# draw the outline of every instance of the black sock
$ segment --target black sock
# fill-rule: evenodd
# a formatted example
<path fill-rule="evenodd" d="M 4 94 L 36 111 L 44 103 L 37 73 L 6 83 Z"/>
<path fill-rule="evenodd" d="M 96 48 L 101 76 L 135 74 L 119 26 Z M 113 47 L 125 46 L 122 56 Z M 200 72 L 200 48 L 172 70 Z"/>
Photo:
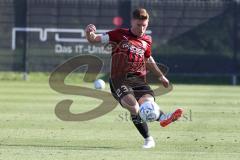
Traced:
<path fill-rule="evenodd" d="M 145 138 L 147 138 L 151 135 L 149 135 L 148 127 L 147 123 L 142 121 L 139 115 L 131 115 L 131 116 L 133 123 L 138 130 L 141 135 Z"/>

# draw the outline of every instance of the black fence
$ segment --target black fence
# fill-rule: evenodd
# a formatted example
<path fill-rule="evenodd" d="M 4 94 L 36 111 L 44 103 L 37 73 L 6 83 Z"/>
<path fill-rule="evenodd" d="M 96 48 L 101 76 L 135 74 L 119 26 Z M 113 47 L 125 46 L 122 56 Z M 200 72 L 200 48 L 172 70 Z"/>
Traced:
<path fill-rule="evenodd" d="M 109 72 L 110 53 L 104 49 L 103 45 L 89 45 L 84 37 L 84 29 L 87 24 L 91 23 L 96 25 L 100 34 L 118 27 L 130 27 L 130 16 L 132 10 L 139 7 L 143 7 L 147 9 L 150 15 L 150 22 L 147 34 L 151 35 L 153 39 L 153 44 L 152 49 L 153 55 L 157 61 L 166 65 L 170 68 L 170 73 L 177 75 L 181 74 L 201 76 L 212 75 L 233 75 L 234 78 L 240 74 L 240 56 L 239 51 L 240 39 L 240 4 L 235 0 L 131 0 L 44 0 L 0 0 L 0 71 L 24 71 L 28 72 L 37 71 L 51 71 L 71 57 L 87 54 L 92 54 L 98 56 L 103 59 L 105 64 L 102 72 Z"/>

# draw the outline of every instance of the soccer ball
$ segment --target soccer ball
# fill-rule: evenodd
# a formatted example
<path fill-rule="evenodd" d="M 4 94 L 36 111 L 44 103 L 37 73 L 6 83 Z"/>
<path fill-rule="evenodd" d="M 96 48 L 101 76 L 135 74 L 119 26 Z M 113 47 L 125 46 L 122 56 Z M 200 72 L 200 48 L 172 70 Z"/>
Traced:
<path fill-rule="evenodd" d="M 94 81 L 94 85 L 95 89 L 104 89 L 105 87 L 105 83 L 102 79 L 98 79 Z"/>
<path fill-rule="evenodd" d="M 139 114 L 141 118 L 144 122 L 150 122 L 155 121 L 159 118 L 160 114 L 160 109 L 158 105 L 154 102 L 150 101 L 148 101 L 144 102 L 140 107 L 139 110 Z"/>

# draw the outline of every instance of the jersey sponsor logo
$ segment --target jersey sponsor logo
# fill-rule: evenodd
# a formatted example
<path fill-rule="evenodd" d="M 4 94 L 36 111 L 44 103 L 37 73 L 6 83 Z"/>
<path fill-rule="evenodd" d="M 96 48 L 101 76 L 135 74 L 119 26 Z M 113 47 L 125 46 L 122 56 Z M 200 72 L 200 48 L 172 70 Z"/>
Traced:
<path fill-rule="evenodd" d="M 121 47 L 121 48 L 125 50 L 126 49 L 128 49 L 131 53 L 139 55 L 142 57 L 144 54 L 145 50 L 142 48 L 137 47 L 130 43 L 123 43 Z"/>
<path fill-rule="evenodd" d="M 130 49 L 129 47 L 130 51 L 131 52 L 135 54 L 140 55 L 142 57 L 144 54 L 145 50 L 141 49 L 143 48 L 138 48 L 133 45 L 130 45 Z"/>

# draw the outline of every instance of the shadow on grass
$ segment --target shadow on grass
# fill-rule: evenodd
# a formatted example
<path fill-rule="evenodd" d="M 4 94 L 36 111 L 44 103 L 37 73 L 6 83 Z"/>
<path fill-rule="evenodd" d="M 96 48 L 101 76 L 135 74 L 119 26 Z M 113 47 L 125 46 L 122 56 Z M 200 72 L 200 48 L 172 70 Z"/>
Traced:
<path fill-rule="evenodd" d="M 123 149 L 123 147 L 106 146 L 87 146 L 75 145 L 77 146 L 71 145 L 73 146 L 69 145 L 65 146 L 57 145 L 49 145 L 33 144 L 0 144 L 0 147 L 25 147 L 42 148 L 54 148 L 68 150 L 103 150 L 108 149 L 112 150 L 119 149 Z"/>

